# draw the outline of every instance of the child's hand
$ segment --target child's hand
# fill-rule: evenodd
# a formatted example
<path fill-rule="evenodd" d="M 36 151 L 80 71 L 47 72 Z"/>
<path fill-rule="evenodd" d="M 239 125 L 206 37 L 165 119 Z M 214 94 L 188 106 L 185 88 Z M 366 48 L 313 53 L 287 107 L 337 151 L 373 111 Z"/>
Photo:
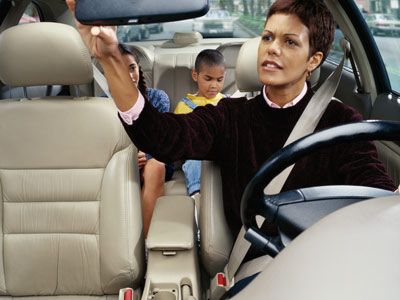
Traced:
<path fill-rule="evenodd" d="M 116 34 L 116 26 L 96 26 L 84 25 L 79 22 L 75 19 L 77 28 L 84 42 L 91 53 L 95 58 L 101 59 L 108 56 L 118 52 L 118 40 Z M 75 0 L 66 0 L 67 5 L 75 17 L 75 8 L 76 4 Z"/>
<path fill-rule="evenodd" d="M 138 153 L 138 165 L 139 169 L 143 168 L 147 162 L 146 154 L 144 152 L 140 151 Z"/>

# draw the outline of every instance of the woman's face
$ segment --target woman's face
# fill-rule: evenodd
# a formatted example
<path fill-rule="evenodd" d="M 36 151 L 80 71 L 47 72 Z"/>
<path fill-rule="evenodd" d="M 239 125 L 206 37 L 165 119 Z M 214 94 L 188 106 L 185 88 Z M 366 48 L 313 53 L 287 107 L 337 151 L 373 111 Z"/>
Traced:
<path fill-rule="evenodd" d="M 258 72 L 261 82 L 268 86 L 285 88 L 296 87 L 300 89 L 304 86 L 304 82 L 308 73 L 317 67 L 322 58 L 322 52 L 317 52 L 310 58 L 309 32 L 308 28 L 303 24 L 297 16 L 285 14 L 274 14 L 268 20 L 264 29 L 258 51 Z"/>
<path fill-rule="evenodd" d="M 130 54 L 123 54 L 122 57 L 126 65 L 129 66 L 129 70 L 130 76 L 134 84 L 137 86 L 139 81 L 139 67 L 134 57 Z"/>

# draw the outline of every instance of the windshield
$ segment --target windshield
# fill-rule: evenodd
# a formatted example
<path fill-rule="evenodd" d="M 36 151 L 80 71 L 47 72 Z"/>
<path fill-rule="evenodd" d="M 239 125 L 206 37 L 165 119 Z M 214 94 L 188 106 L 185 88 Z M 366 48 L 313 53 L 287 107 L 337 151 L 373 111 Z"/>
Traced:
<path fill-rule="evenodd" d="M 265 14 L 272 1 L 264 0 L 255 1 L 239 0 L 210 0 L 210 10 L 205 16 L 198 18 L 181 21 L 156 24 L 151 24 L 135 26 L 120 26 L 119 32 L 119 37 L 123 42 L 138 41 L 138 38 L 149 40 L 160 40 L 171 39 L 175 32 L 187 32 L 198 31 L 205 37 L 215 38 L 226 37 L 248 38 L 252 37 L 259 36 L 263 28 L 265 18 Z M 126 33 L 129 29 L 126 27 L 140 27 L 140 33 Z"/>

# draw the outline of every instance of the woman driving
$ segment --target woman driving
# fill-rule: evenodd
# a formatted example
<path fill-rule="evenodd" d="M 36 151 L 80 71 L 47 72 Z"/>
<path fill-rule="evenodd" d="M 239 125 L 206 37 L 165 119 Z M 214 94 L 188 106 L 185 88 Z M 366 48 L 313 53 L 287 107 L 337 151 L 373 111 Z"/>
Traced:
<path fill-rule="evenodd" d="M 214 160 L 218 162 L 221 169 L 225 215 L 233 234 L 237 234 L 241 226 L 240 213 L 240 199 L 247 184 L 264 161 L 282 147 L 314 93 L 306 82 L 309 74 L 323 62 L 327 56 L 334 37 L 335 24 L 332 16 L 322 0 L 277 0 L 271 7 L 268 13 L 258 50 L 258 75 L 264 86 L 259 96 L 249 100 L 245 98 L 231 99 L 222 99 L 217 106 L 209 105 L 197 108 L 188 115 L 161 114 L 149 104 L 130 81 L 129 71 L 124 63 L 120 54 L 114 28 L 85 26 L 77 23 L 78 28 L 87 46 L 102 65 L 122 122 L 128 134 L 136 146 L 161 161 L 168 162 L 185 159 Z M 297 162 L 281 191 L 313 186 L 343 184 L 371 186 L 394 191 L 396 187 L 378 158 L 375 146 L 370 141 L 341 145 L 317 152 Z M 362 120 L 361 115 L 350 107 L 338 101 L 331 101 L 317 126 L 316 130 Z M 74 12 L 75 0 L 67 0 L 69 8 Z"/>

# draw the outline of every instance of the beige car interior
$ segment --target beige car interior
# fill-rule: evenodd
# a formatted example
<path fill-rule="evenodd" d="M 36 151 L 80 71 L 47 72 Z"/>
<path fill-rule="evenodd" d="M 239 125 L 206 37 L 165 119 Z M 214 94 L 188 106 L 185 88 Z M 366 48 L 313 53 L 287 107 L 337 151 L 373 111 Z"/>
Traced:
<path fill-rule="evenodd" d="M 400 274 L 399 266 L 400 262 L 400 236 L 398 230 L 400 223 L 400 196 L 375 199 L 360 202 L 337 211 L 322 219 L 299 236 L 272 261 L 267 268 L 254 279 L 242 292 L 231 299 L 260 299 L 261 294 L 263 299 L 285 300 L 290 299 L 325 300 L 344 299 L 360 300 L 387 299 L 395 300 L 399 298 L 400 288 L 398 281 Z"/>
<path fill-rule="evenodd" d="M 129 286 L 138 287 L 142 283 L 145 269 L 139 182 L 138 171 L 135 164 L 137 151 L 128 138 L 117 116 L 115 106 L 111 100 L 103 98 L 44 97 L 30 100 L 21 98 L 7 99 L 0 101 L 0 138 L 2 142 L 0 149 L 1 221 L 0 289 L 2 296 L 9 299 L 20 296 L 65 299 L 117 299 L 120 288 Z M 70 26 L 54 23 L 38 23 L 13 27 L 3 32 L 0 37 L 0 80 L 12 86 L 61 85 L 76 85 L 90 83 L 93 79 L 90 56 L 78 33 Z"/>
<path fill-rule="evenodd" d="M 31 99 L 15 98 L 1 101 L 0 112 L 3 122 L 13 129 L 13 135 L 2 126 L 0 134 L 5 146 L 0 149 L 3 210 L 3 260 L 4 270 L 2 288 L 4 294 L 10 296 L 34 296 L 83 295 L 101 297 L 117 297 L 119 289 L 129 286 L 137 287 L 144 281 L 144 243 L 141 231 L 140 190 L 138 171 L 135 167 L 136 149 L 130 142 L 122 128 L 112 101 L 106 98 L 51 96 Z M 54 23 L 39 23 L 10 28 L 2 33 L 0 41 L 0 80 L 6 84 L 17 87 L 63 85 L 88 85 L 93 79 L 90 57 L 78 34 L 72 27 Z M 169 299 L 193 297 L 198 300 L 201 296 L 201 272 L 195 237 L 197 232 L 194 216 L 194 202 L 182 192 L 172 192 L 158 201 L 147 239 L 148 263 L 143 298 Z M 212 169 L 210 173 L 205 165 L 202 183 L 206 192 L 201 206 L 202 262 L 209 275 L 213 276 L 226 261 L 232 242 L 223 214 L 218 168 L 209 164 Z M 187 64 L 184 70 L 189 75 L 196 54 L 191 53 L 179 59 L 172 53 L 163 53 L 163 57 L 174 56 L 175 66 Z M 247 71 L 256 68 L 254 59 L 249 69 L 248 55 L 244 52 L 236 70 Z M 224 45 L 224 51 L 230 52 L 230 59 L 236 59 L 238 44 Z M 26 56 L 19 42 L 30 40 L 30 58 Z M 258 42 L 257 38 L 246 43 L 247 49 L 253 52 Z M 253 87 L 242 86 L 241 91 L 254 91 Z M 185 213 L 176 215 L 176 207 L 180 207 Z M 43 276 L 34 276 L 39 268 Z M 47 45 L 48 52 L 44 53 L 43 45 Z M 146 58 L 151 58 L 148 52 Z"/>
<path fill-rule="evenodd" d="M 176 170 L 172 179 L 165 183 L 165 195 L 157 201 L 146 242 L 142 233 L 142 226 L 139 171 L 136 164 L 137 150 L 125 133 L 111 99 L 94 96 L 103 94 L 93 81 L 92 60 L 76 29 L 68 25 L 44 22 L 11 27 L 0 34 L 0 81 L 9 87 L 6 91 L 10 96 L 0 102 L 0 193 L 1 197 L 0 298 L 48 299 L 52 300 L 117 299 L 120 289 L 131 287 L 135 288 L 134 299 L 153 300 L 204 299 L 211 278 L 227 264 L 234 240 L 226 222 L 223 209 L 221 177 L 218 165 L 209 161 L 202 161 L 201 196 L 198 225 L 201 237 L 198 247 L 194 200 L 188 196 L 182 171 Z M 366 201 L 339 211 L 323 219 L 296 239 L 275 259 L 265 257 L 243 264 L 236 276 L 236 281 L 253 274 L 255 269 L 264 271 L 234 299 L 259 299 L 261 289 L 266 299 L 345 299 L 353 290 L 364 297 L 351 299 L 395 299 L 400 293 L 400 285 L 392 278 L 399 278 L 400 235 L 396 229 L 400 227 L 398 197 Z M 171 101 L 170 111 L 174 111 L 179 100 L 188 93 L 195 92 L 197 88 L 190 75 L 197 55 L 201 50 L 209 48 L 218 49 L 223 53 L 226 63 L 226 76 L 223 94 L 255 96 L 263 87 L 257 76 L 257 50 L 260 39 L 203 39 L 199 32 L 177 33 L 167 42 L 142 42 L 128 45 L 139 57 L 148 86 L 166 91 Z M 382 142 L 377 145 L 389 172 L 398 184 L 400 180 L 400 161 L 396 143 Z M 385 276 L 376 290 L 374 279 L 379 269 L 384 269 Z M 311 75 L 310 83 L 313 88 L 319 84 L 320 68 Z M 69 86 L 72 96 L 56 96 L 62 86 Z M 373 107 L 372 117 L 383 117 L 378 107 Z M 366 249 L 380 255 L 359 256 Z M 357 266 L 350 271 L 346 268 L 349 261 Z M 335 259 L 329 260 L 334 252 Z"/>

